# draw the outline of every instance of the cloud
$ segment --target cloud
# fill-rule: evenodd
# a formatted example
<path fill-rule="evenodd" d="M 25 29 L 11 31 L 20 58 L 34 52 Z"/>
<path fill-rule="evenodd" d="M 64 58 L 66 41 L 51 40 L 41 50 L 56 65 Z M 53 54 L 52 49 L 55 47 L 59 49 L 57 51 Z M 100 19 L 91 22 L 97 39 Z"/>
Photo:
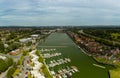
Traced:
<path fill-rule="evenodd" d="M 105 24 L 120 24 L 119 22 L 120 18 L 120 1 L 116 0 L 11 0 L 0 0 L 0 25 L 92 25 L 96 24 L 100 25 Z"/>

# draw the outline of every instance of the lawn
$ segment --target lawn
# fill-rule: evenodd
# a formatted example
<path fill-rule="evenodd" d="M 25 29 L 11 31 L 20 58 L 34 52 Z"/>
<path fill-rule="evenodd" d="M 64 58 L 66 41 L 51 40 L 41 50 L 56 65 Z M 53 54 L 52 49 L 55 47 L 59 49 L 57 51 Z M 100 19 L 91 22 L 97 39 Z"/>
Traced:
<path fill-rule="evenodd" d="M 116 69 L 110 70 L 110 72 L 111 78 L 120 78 L 120 62 L 117 62 L 115 63 Z"/>
<path fill-rule="evenodd" d="M 118 69 L 110 70 L 110 72 L 111 78 L 120 78 L 120 68 L 116 68 Z"/>

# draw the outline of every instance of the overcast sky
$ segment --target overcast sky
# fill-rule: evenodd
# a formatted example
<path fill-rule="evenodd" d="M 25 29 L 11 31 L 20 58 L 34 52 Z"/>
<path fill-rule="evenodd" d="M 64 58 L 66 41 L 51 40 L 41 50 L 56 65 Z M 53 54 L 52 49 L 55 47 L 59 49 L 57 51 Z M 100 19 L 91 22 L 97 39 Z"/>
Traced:
<path fill-rule="evenodd" d="M 0 0 L 0 26 L 3 25 L 31 25 L 29 26 L 36 25 L 42 26 L 51 25 L 120 25 L 120 0 Z"/>

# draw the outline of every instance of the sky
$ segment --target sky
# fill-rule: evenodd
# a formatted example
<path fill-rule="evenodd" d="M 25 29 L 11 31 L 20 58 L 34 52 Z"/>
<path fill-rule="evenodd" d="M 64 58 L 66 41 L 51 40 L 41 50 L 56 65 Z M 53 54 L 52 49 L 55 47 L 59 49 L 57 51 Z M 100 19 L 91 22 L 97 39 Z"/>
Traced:
<path fill-rule="evenodd" d="M 25 26 L 58 26 L 73 25 L 77 26 L 82 25 L 120 25 L 120 0 L 0 0 L 0 26 L 14 25 Z"/>

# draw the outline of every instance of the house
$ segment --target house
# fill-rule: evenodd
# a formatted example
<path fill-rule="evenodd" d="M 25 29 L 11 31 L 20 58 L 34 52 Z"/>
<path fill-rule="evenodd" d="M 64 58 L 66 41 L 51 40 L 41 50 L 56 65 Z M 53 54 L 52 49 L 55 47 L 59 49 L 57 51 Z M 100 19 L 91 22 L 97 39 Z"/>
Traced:
<path fill-rule="evenodd" d="M 16 55 L 20 53 L 21 52 L 21 48 L 14 50 L 9 53 L 11 55 Z"/>

